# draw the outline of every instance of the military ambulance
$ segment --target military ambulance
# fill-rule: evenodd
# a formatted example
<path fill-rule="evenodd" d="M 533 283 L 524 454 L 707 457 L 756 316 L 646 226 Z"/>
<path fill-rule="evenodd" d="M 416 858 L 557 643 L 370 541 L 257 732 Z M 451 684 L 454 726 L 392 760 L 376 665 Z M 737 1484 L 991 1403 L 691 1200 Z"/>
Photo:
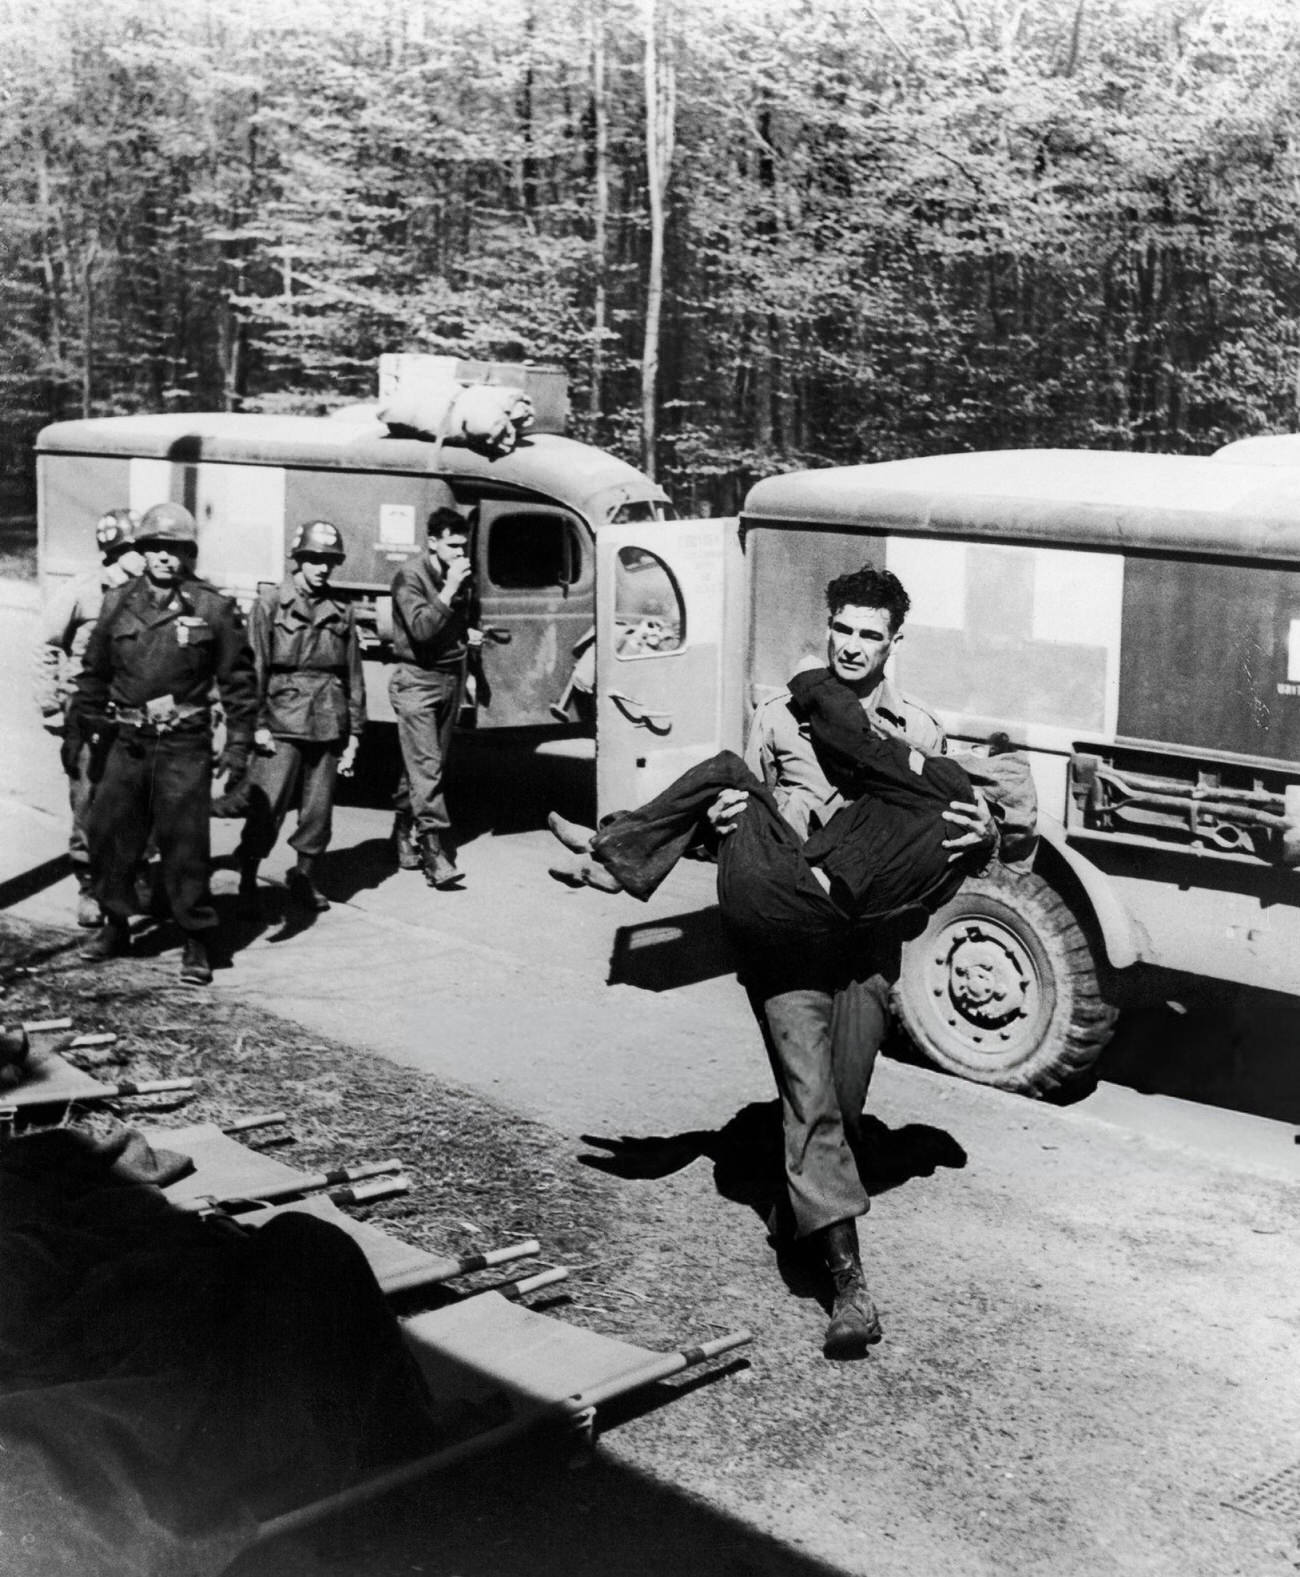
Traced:
<path fill-rule="evenodd" d="M 753 705 L 782 687 L 805 651 L 823 649 L 826 581 L 868 562 L 896 571 L 914 602 L 892 675 L 902 689 L 935 711 L 954 741 L 978 742 L 999 731 L 1031 753 L 1044 837 L 1033 873 L 972 879 L 907 950 L 897 1001 L 910 1036 L 938 1064 L 978 1082 L 1042 1094 L 1089 1067 L 1112 1033 L 1122 972 L 1145 963 L 1275 990 L 1300 991 L 1300 537 L 1300 464 L 1256 464 L 1252 453 L 1205 458 L 1046 450 L 944 456 L 776 476 L 752 488 L 739 520 L 616 526 L 598 536 L 598 779 L 602 809 L 643 800 L 709 749 L 740 746 Z M 654 650 L 627 639 L 637 617 L 629 588 L 652 577 L 664 601 L 671 645 Z"/>
<path fill-rule="evenodd" d="M 562 436 L 568 409 L 566 379 L 555 369 L 415 355 L 381 357 L 378 401 L 324 417 L 213 413 L 130 416 L 65 422 L 46 427 L 37 438 L 38 558 L 43 590 L 97 565 L 93 525 L 103 510 L 124 504 L 141 511 L 165 499 L 185 504 L 199 523 L 198 572 L 248 606 L 262 583 L 281 581 L 294 527 L 324 517 L 341 529 L 348 555 L 333 583 L 355 606 L 364 641 L 370 715 L 391 720 L 384 669 L 390 655 L 392 577 L 404 562 L 425 550 L 427 517 L 440 504 L 459 508 L 473 520 L 473 550 L 485 640 L 467 722 L 484 729 L 546 729 L 574 735 L 575 722 L 561 726 L 574 665 L 594 622 L 594 536 L 609 522 L 655 520 L 670 512 L 666 495 L 642 473 L 608 453 Z M 522 399 L 529 415 L 505 436 L 492 419 L 474 429 L 449 418 L 469 407 L 507 414 Z"/>

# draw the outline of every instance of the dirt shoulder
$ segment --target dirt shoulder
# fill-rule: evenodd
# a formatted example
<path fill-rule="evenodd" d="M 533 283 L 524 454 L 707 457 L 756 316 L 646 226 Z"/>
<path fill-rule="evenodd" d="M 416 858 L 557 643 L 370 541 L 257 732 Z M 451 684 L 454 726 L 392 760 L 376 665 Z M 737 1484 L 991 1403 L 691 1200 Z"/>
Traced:
<path fill-rule="evenodd" d="M 1247 1516 L 1224 1502 L 1297 1461 L 1300 1395 L 1295 1376 L 1297 1243 L 1294 1187 L 1064 1113 L 921 1074 L 883 1080 L 873 1100 L 869 1257 L 887 1337 L 866 1363 L 829 1365 L 817 1351 L 823 1315 L 803 1266 L 775 1261 L 757 1218 L 776 1166 L 774 1109 L 756 1102 L 718 1129 L 581 1145 L 464 1089 L 317 1035 L 219 993 L 177 986 L 172 956 L 90 969 L 76 963 L 74 934 L 0 923 L 4 1022 L 71 1015 L 79 1031 L 114 1030 L 132 1077 L 195 1075 L 198 1097 L 148 1121 L 184 1123 L 287 1109 L 297 1143 L 280 1153 L 295 1166 L 403 1156 L 414 1189 L 368 1214 L 393 1233 L 444 1251 L 537 1235 L 548 1259 L 575 1267 L 554 1315 L 660 1348 L 745 1325 L 757 1336 L 747 1362 L 710 1382 L 669 1383 L 637 1407 L 608 1413 L 597 1457 L 577 1471 L 564 1455 L 530 1446 L 471 1466 L 239 1561 L 236 1577 L 395 1577 L 399 1573 L 701 1573 L 1042 1574 L 1154 1573 L 1291 1577 L 1300 1554 L 1295 1520 Z"/>

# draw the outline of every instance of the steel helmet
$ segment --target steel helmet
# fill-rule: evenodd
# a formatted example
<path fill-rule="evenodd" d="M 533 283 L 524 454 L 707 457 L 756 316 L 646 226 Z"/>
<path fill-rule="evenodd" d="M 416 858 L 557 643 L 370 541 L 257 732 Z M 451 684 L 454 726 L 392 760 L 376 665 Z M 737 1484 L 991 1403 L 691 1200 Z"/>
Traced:
<path fill-rule="evenodd" d="M 299 525 L 295 530 L 290 549 L 290 556 L 295 558 L 304 553 L 311 553 L 334 558 L 341 561 L 347 556 L 341 533 L 335 525 L 325 520 L 315 520 Z"/>
<path fill-rule="evenodd" d="M 114 558 L 127 549 L 134 547 L 139 525 L 139 516 L 129 508 L 122 507 L 106 511 L 96 522 L 95 535 L 98 550 L 107 559 Z"/>
<path fill-rule="evenodd" d="M 149 543 L 169 544 L 196 549 L 198 541 L 197 526 L 193 515 L 184 505 L 169 501 L 152 506 L 145 512 L 137 532 L 136 543 L 143 548 Z"/>

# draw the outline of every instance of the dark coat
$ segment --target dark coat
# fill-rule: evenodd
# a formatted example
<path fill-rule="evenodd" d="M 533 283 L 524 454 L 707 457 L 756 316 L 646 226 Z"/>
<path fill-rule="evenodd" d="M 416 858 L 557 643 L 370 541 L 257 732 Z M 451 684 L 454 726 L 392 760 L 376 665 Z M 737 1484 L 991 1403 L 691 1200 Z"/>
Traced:
<path fill-rule="evenodd" d="M 257 710 L 257 689 L 254 665 L 243 620 L 235 603 L 206 582 L 190 577 L 179 582 L 163 605 L 151 597 L 151 583 L 143 575 L 106 594 L 103 609 L 87 644 L 82 672 L 77 681 L 77 709 L 90 718 L 107 716 L 109 705 L 136 710 L 150 701 L 170 695 L 179 707 L 207 706 L 215 686 L 224 707 L 228 742 L 248 742 L 254 730 Z"/>

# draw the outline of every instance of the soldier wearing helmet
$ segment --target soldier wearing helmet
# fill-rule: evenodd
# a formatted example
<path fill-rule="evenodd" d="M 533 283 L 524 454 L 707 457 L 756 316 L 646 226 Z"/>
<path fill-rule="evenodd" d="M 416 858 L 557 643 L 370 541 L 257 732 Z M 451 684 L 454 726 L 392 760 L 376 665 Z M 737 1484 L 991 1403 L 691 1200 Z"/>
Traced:
<path fill-rule="evenodd" d="M 241 616 L 233 602 L 194 574 L 198 543 L 195 519 L 184 506 L 167 501 L 146 511 L 135 537 L 145 565 L 140 577 L 109 594 L 87 645 L 73 710 L 83 736 L 98 741 L 105 759 L 88 826 L 93 888 L 108 922 L 81 954 L 92 962 L 128 951 L 136 865 L 151 836 L 158 849 L 162 885 L 173 917 L 185 936 L 180 978 L 203 985 L 212 979 L 208 944 L 218 921 L 208 893 L 209 825 L 212 774 L 212 694 L 215 688 L 225 712 L 226 743 L 215 769 L 234 777 L 245 771 L 257 708 L 254 666 Z"/>
<path fill-rule="evenodd" d="M 59 589 L 47 605 L 38 662 L 37 701 L 49 731 L 63 736 L 62 762 L 68 779 L 72 824 L 69 842 L 69 854 L 78 888 L 77 921 L 83 927 L 96 928 L 104 918 L 92 891 L 87 826 L 95 786 L 92 755 L 88 742 L 67 726 L 67 713 L 90 635 L 102 609 L 106 593 L 142 572 L 143 560 L 135 540 L 140 518 L 126 506 L 106 511 L 95 524 L 95 538 L 102 562 L 100 568 Z"/>
<path fill-rule="evenodd" d="M 328 520 L 313 520 L 297 527 L 290 546 L 291 572 L 279 587 L 263 590 L 250 615 L 250 638 L 256 663 L 259 703 L 256 743 L 260 752 L 249 773 L 246 820 L 238 852 L 241 900 L 247 909 L 256 905 L 258 867 L 274 846 L 291 803 L 299 801 L 298 823 L 290 841 L 297 861 L 286 877 L 289 898 L 307 911 L 327 910 L 330 902 L 317 883 L 317 865 L 329 844 L 337 776 L 350 775 L 367 717 L 360 647 L 351 605 L 330 591 L 331 576 L 346 557 L 341 531 Z"/>

